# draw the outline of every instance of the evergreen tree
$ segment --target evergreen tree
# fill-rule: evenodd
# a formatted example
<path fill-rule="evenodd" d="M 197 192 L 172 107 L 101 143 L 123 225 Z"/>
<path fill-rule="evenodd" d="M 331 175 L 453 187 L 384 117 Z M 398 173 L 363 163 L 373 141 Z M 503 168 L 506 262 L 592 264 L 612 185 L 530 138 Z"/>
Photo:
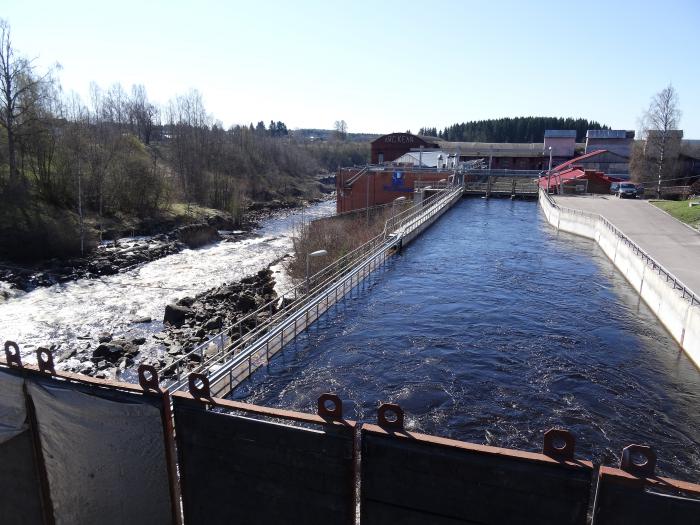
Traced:
<path fill-rule="evenodd" d="M 517 143 L 542 142 L 544 138 L 544 132 L 548 129 L 576 130 L 576 139 L 579 143 L 585 140 L 586 131 L 590 129 L 611 129 L 597 122 L 584 119 L 549 117 L 516 117 L 510 118 L 493 119 L 458 123 L 446 127 L 439 133 L 436 128 L 423 127 L 420 134 L 428 136 L 434 136 L 447 141 L 482 142 L 506 142 Z"/>

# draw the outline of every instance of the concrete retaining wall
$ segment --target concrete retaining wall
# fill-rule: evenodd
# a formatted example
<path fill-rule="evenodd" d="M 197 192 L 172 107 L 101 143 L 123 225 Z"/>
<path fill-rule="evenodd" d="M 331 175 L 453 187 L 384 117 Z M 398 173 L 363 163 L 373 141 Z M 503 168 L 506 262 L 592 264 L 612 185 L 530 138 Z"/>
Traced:
<path fill-rule="evenodd" d="M 540 193 L 539 204 L 550 224 L 559 230 L 585 237 L 596 241 L 603 251 L 637 292 L 696 365 L 700 368 L 700 306 L 691 304 L 687 298 L 683 298 L 681 291 L 673 288 L 673 284 L 667 281 L 666 276 L 655 269 L 638 255 L 633 248 L 608 227 L 599 215 L 580 212 L 552 205 L 542 192 Z"/>

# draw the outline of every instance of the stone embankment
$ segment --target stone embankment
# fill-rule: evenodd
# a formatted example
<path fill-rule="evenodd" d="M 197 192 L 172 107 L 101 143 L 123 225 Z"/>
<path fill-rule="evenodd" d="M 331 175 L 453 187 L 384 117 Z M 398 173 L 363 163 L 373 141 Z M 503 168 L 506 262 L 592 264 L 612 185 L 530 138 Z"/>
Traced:
<path fill-rule="evenodd" d="M 121 241 L 117 240 L 104 243 L 86 257 L 66 259 L 55 259 L 28 265 L 0 260 L 0 281 L 4 281 L 14 288 L 27 292 L 37 288 L 87 278 L 92 278 L 119 273 L 149 262 L 177 253 L 186 248 L 197 248 L 221 240 L 238 241 L 250 237 L 260 222 L 304 205 L 311 203 L 320 202 L 320 198 L 307 201 L 274 201 L 250 204 L 240 224 L 236 223 L 231 216 L 223 212 L 207 217 L 206 221 L 177 227 L 172 221 L 159 222 L 154 220 L 144 222 L 142 230 L 133 234 L 144 234 L 142 238 L 128 238 Z M 118 236 L 118 232 L 109 232 L 109 236 Z M 220 236 L 220 231 L 230 232 Z M 0 294 L 8 292 L 0 290 Z"/>

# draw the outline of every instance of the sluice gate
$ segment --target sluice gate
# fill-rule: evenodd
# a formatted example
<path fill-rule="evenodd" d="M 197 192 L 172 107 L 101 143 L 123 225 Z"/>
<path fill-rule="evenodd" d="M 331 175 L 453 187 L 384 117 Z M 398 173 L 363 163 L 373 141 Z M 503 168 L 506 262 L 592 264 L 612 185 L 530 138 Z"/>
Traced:
<path fill-rule="evenodd" d="M 346 419 L 344 401 L 331 394 L 321 395 L 315 415 L 269 408 L 212 397 L 207 376 L 193 374 L 188 377 L 188 392 L 170 393 L 160 387 L 156 371 L 143 365 L 139 371 L 139 386 L 55 371 L 50 351 L 38 354 L 38 366 L 22 365 L 18 346 L 8 341 L 0 368 L 0 512 L 3 524 L 101 523 L 126 524 L 309 523 L 557 524 L 694 523 L 700 514 L 700 485 L 655 476 L 656 455 L 650 448 L 632 444 L 623 450 L 620 468 L 596 465 L 575 456 L 575 436 L 560 428 L 544 432 L 540 453 L 484 446 L 407 431 L 401 406 L 389 404 L 379 406 L 375 425 Z"/>

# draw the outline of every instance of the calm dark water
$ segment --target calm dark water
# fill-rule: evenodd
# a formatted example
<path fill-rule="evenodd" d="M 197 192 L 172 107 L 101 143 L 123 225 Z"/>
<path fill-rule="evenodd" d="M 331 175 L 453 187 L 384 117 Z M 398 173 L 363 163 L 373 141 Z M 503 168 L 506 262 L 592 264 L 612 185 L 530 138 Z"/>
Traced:
<path fill-rule="evenodd" d="M 657 450 L 660 473 L 696 482 L 700 480 L 700 374 L 594 242 L 555 231 L 546 223 L 534 202 L 464 199 L 370 280 L 369 284 L 323 318 L 320 323 L 272 363 L 268 371 L 259 372 L 232 396 L 263 405 L 313 411 L 318 395 L 329 390 L 342 396 L 349 417 L 373 422 L 379 401 L 397 402 L 405 409 L 409 429 L 468 441 L 529 450 L 540 450 L 543 431 L 555 425 L 570 429 L 577 438 L 577 455 L 617 466 L 621 449 L 629 443 L 649 444 Z"/>

